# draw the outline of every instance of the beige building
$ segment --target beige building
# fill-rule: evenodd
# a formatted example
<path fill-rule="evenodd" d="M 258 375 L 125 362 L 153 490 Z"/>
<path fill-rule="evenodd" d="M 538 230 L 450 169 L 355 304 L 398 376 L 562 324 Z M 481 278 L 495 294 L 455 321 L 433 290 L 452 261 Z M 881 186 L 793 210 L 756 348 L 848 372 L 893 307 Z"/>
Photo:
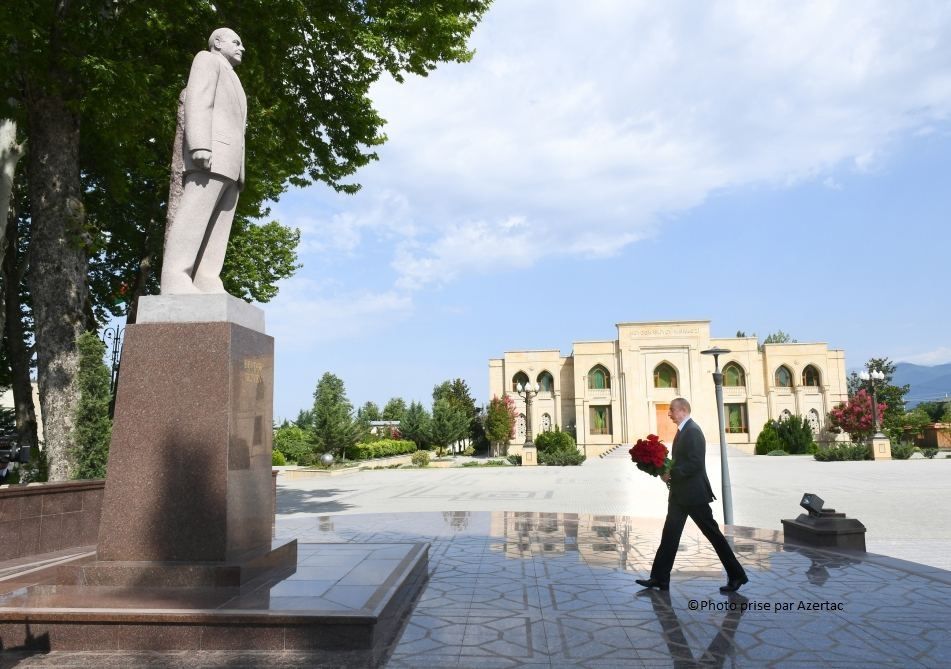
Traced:
<path fill-rule="evenodd" d="M 525 400 L 515 391 L 518 384 L 538 383 L 540 390 L 531 400 L 532 435 L 555 428 L 575 428 L 578 444 L 590 458 L 618 444 L 629 444 L 653 432 L 670 445 L 676 430 L 666 415 L 672 398 L 684 396 L 692 403 L 693 415 L 712 444 L 719 443 L 712 357 L 700 353 L 714 346 L 731 350 L 719 360 L 724 377 L 724 396 L 728 443 L 751 453 L 760 430 L 767 421 L 789 414 L 804 416 L 818 436 L 824 432 L 828 411 L 847 398 L 844 352 L 820 343 L 765 344 L 760 351 L 756 337 L 711 338 L 709 320 L 617 323 L 617 339 L 608 341 L 574 342 L 571 355 L 562 356 L 559 350 L 527 350 L 506 352 L 503 357 L 489 360 L 489 396 L 511 395 L 519 412 L 515 436 L 509 444 L 509 453 L 519 453 L 525 438 Z"/>

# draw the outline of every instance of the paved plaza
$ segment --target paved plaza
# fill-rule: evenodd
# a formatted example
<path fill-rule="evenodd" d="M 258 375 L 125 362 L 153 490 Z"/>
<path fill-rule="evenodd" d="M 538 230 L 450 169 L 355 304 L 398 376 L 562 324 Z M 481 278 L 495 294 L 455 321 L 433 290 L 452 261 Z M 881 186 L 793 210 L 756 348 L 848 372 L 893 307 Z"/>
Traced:
<path fill-rule="evenodd" d="M 941 503 L 948 498 L 951 461 L 818 463 L 810 458 L 731 458 L 736 524 L 727 532 L 751 579 L 737 595 L 725 596 L 716 589 L 726 581 L 714 552 L 690 522 L 684 534 L 669 593 L 643 592 L 633 580 L 646 574 L 659 540 L 666 494 L 663 484 L 634 469 L 622 451 L 579 467 L 382 470 L 281 483 L 276 537 L 317 543 L 350 542 L 366 545 L 421 541 L 430 542 L 429 579 L 399 637 L 386 652 L 386 668 L 611 669 L 646 667 L 951 667 L 951 638 L 945 624 L 951 596 L 951 573 L 945 570 L 951 531 Z M 51 667 L 350 667 L 303 653 L 169 652 L 161 653 L 59 653 L 0 656 L 0 667 Z M 783 545 L 779 520 L 799 515 L 798 498 L 807 490 L 867 525 L 870 554 L 848 554 Z M 310 588 L 323 587 L 319 564 L 313 563 Z M 718 490 L 719 461 L 708 458 L 708 470 Z"/>

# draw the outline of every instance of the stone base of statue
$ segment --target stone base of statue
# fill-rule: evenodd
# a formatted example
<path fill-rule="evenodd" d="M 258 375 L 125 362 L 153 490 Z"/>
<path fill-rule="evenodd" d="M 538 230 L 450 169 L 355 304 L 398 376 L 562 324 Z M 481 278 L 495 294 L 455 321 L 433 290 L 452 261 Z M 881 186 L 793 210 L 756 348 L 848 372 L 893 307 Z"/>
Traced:
<path fill-rule="evenodd" d="M 138 322 L 126 329 L 99 537 L 95 551 L 37 572 L 21 597 L 0 607 L 4 647 L 27 645 L 43 630 L 45 648 L 54 650 L 255 649 L 328 651 L 330 660 L 355 665 L 372 664 L 395 634 L 427 576 L 428 544 L 302 544 L 272 540 L 275 507 L 272 478 L 273 339 L 264 333 L 263 312 L 228 295 L 191 295 L 142 298 Z"/>

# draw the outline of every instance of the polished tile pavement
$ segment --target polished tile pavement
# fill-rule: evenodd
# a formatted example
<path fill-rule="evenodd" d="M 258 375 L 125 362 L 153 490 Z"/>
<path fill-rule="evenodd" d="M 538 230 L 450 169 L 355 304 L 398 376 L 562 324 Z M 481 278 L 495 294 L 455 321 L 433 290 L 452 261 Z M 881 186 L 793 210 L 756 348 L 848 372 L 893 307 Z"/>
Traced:
<path fill-rule="evenodd" d="M 646 573 L 659 540 L 661 519 L 630 516 L 503 511 L 398 513 L 286 517 L 277 524 L 278 538 L 293 536 L 304 542 L 392 543 L 430 541 L 430 579 L 384 665 L 393 669 L 431 667 L 486 668 L 757 667 L 943 667 L 951 665 L 951 637 L 943 626 L 951 596 L 951 573 L 873 555 L 848 555 L 783 546 L 779 532 L 734 527 L 729 535 L 752 580 L 737 595 L 724 596 L 716 589 L 726 581 L 713 551 L 689 523 L 684 535 L 669 593 L 643 592 L 633 580 Z M 197 652 L 106 655 L 95 653 L 55 653 L 25 657 L 4 653 L 1 666 L 42 667 L 152 666 L 157 667 L 321 667 L 305 654 Z M 320 566 L 307 572 L 310 580 L 321 581 Z"/>

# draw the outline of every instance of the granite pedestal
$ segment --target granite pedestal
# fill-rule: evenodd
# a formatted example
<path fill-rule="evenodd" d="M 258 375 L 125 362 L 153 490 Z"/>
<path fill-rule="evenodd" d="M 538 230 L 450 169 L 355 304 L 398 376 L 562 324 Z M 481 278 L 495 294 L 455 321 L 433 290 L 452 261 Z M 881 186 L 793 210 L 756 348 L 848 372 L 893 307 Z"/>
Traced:
<path fill-rule="evenodd" d="M 360 663 L 373 662 L 378 650 L 394 633 L 426 578 L 428 545 L 413 543 L 365 547 L 342 546 L 298 547 L 297 540 L 271 543 L 275 504 L 272 482 L 273 339 L 263 332 L 263 313 L 226 294 L 143 298 L 139 322 L 126 328 L 97 552 L 33 573 L 21 581 L 0 578 L 0 647 L 24 644 L 36 647 L 36 629 L 43 629 L 46 648 L 100 649 L 209 648 L 213 647 L 299 649 L 357 652 Z M 329 558 L 318 579 L 309 568 L 300 578 L 299 548 L 308 555 Z"/>

